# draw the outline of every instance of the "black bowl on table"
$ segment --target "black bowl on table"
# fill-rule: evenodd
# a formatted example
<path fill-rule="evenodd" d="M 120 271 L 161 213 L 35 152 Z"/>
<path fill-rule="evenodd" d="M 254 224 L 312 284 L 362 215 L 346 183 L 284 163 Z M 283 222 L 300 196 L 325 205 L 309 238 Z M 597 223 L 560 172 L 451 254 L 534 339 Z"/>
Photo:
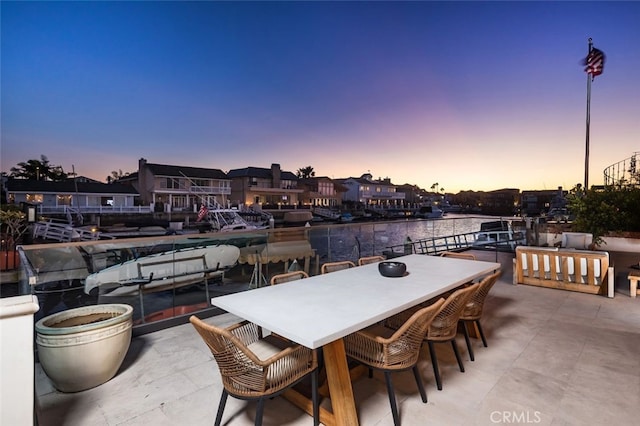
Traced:
<path fill-rule="evenodd" d="M 380 274 L 386 277 L 402 277 L 406 272 L 406 264 L 401 262 L 391 261 L 385 261 L 378 263 L 378 267 Z"/>

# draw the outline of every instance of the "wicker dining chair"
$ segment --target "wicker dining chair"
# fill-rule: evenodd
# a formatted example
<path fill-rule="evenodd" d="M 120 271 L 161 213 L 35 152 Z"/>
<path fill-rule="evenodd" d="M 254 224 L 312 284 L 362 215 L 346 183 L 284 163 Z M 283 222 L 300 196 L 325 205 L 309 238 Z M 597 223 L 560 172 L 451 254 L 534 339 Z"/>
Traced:
<path fill-rule="evenodd" d="M 218 408 L 215 425 L 220 425 L 228 395 L 245 400 L 257 400 L 257 407 L 255 425 L 261 425 L 265 401 L 281 393 L 311 375 L 314 426 L 319 424 L 318 384 L 318 364 L 315 351 L 300 345 L 279 339 L 259 339 L 258 328 L 254 323 L 245 321 L 225 329 L 204 322 L 195 316 L 190 316 L 190 321 L 209 348 L 218 366 L 224 387 Z"/>
<path fill-rule="evenodd" d="M 321 274 L 323 274 L 337 271 L 339 270 L 348 269 L 356 266 L 354 262 L 350 261 L 338 261 L 334 262 L 328 262 L 323 264 L 321 268 Z"/>
<path fill-rule="evenodd" d="M 442 257 L 448 257 L 464 259 L 471 260 L 476 260 L 476 256 L 470 253 L 451 252 L 447 251 L 440 253 L 441 258 Z"/>
<path fill-rule="evenodd" d="M 281 284 L 282 283 L 298 280 L 309 277 L 307 273 L 303 271 L 294 271 L 290 272 L 278 274 L 271 277 L 270 282 L 271 285 Z"/>
<path fill-rule="evenodd" d="M 390 329 L 377 324 L 346 336 L 344 339 L 346 352 L 349 357 L 367 366 L 371 375 L 372 369 L 377 369 L 384 372 L 385 379 L 394 422 L 396 426 L 400 425 L 398 410 L 391 377 L 392 372 L 402 371 L 412 369 L 423 403 L 427 403 L 427 397 L 417 365 L 423 340 L 427 329 L 442 305 L 445 301 L 441 299 L 432 305 L 418 310 L 396 330 Z"/>
<path fill-rule="evenodd" d="M 457 326 L 459 319 L 466 304 L 469 299 L 476 290 L 479 283 L 457 290 L 448 297 L 445 302 L 428 328 L 425 339 L 427 341 L 437 386 L 438 390 L 442 390 L 442 382 L 439 370 L 437 357 L 435 350 L 435 343 L 446 342 L 451 342 L 452 347 L 457 360 L 460 371 L 465 372 L 464 367 L 455 338 L 457 333 Z"/>
<path fill-rule="evenodd" d="M 378 255 L 374 255 L 376 256 L 372 256 L 362 257 L 358 259 L 358 266 L 362 266 L 363 265 L 373 263 L 377 263 L 386 260 L 384 256 Z"/>
<path fill-rule="evenodd" d="M 484 304 L 486 297 L 493 286 L 497 281 L 502 272 L 500 270 L 486 277 L 479 282 L 476 290 L 468 300 L 461 314 L 459 319 L 462 323 L 462 328 L 471 361 L 474 361 L 474 354 L 470 340 L 468 328 L 469 323 L 476 326 L 482 340 L 484 347 L 488 347 L 480 322 L 482 316 Z"/>

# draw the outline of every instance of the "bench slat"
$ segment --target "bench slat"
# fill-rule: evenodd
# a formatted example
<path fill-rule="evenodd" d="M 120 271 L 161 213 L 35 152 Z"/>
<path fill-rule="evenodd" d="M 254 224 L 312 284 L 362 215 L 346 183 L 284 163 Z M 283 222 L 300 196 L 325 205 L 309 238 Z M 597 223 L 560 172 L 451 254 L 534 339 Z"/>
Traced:
<path fill-rule="evenodd" d="M 516 255 L 514 276 L 516 284 L 522 284 L 575 291 L 592 294 L 607 294 L 607 276 L 609 269 L 609 252 L 596 251 L 534 247 L 518 246 L 516 250 Z"/>

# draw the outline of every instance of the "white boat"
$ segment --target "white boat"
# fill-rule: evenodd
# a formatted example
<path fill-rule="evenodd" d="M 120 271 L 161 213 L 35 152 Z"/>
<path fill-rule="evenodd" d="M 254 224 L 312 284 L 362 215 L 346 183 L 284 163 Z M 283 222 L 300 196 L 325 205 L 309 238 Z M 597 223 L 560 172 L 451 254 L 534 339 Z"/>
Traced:
<path fill-rule="evenodd" d="M 120 264 L 114 265 L 87 276 L 84 283 L 84 290 L 86 294 L 93 295 L 126 296 L 138 294 L 140 290 L 146 292 L 159 291 L 194 284 L 216 276 L 220 276 L 223 272 L 236 264 L 240 255 L 240 249 L 233 245 L 224 244 L 199 247 L 194 247 L 163 252 L 126 261 Z"/>
<path fill-rule="evenodd" d="M 461 205 L 457 204 L 458 205 L 452 205 L 446 200 L 445 200 L 441 202 L 440 207 L 443 210 L 444 214 L 451 213 L 461 213 L 463 209 Z"/>
<path fill-rule="evenodd" d="M 430 205 L 426 205 L 422 206 L 414 216 L 420 218 L 431 219 L 442 218 L 444 214 L 444 211 L 434 204 Z"/>
<path fill-rule="evenodd" d="M 313 214 L 317 217 L 319 217 L 326 220 L 336 221 L 340 219 L 340 214 L 330 209 L 321 207 L 314 207 L 313 210 Z"/>
<path fill-rule="evenodd" d="M 514 251 L 516 246 L 526 244 L 526 237 L 524 232 L 514 230 L 510 222 L 502 220 L 481 223 L 481 229 L 475 236 L 475 240 L 472 245 L 477 248 L 500 249 L 506 249 L 510 251 Z"/>
<path fill-rule="evenodd" d="M 238 210 L 234 208 L 223 208 L 218 205 L 207 207 L 203 205 L 199 212 L 197 222 L 206 223 L 210 225 L 212 231 L 217 232 L 223 232 L 239 230 L 248 230 L 267 229 L 270 225 L 252 224 L 243 218 Z"/>

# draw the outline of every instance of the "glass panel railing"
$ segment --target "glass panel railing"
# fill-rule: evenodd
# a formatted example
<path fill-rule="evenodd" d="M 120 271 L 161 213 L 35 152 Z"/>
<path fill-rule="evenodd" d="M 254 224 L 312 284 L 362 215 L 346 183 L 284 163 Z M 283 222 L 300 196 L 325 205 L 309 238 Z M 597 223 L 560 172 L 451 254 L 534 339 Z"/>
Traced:
<path fill-rule="evenodd" d="M 134 307 L 134 321 L 137 327 L 183 316 L 198 311 L 214 314 L 221 312 L 211 304 L 212 298 L 231 293 L 250 290 L 268 285 L 272 275 L 302 269 L 310 275 L 317 275 L 323 263 L 347 260 L 357 263 L 359 257 L 382 255 L 389 257 L 411 253 L 420 253 L 419 247 L 436 238 L 479 232 L 482 223 L 497 219 L 489 217 L 456 217 L 431 220 L 412 219 L 378 222 L 355 222 L 344 224 L 318 224 L 303 227 L 227 232 L 182 234 L 151 237 L 30 245 L 19 246 L 21 271 L 20 294 L 37 294 L 41 307 L 36 319 L 67 309 L 94 304 L 125 303 Z"/>

